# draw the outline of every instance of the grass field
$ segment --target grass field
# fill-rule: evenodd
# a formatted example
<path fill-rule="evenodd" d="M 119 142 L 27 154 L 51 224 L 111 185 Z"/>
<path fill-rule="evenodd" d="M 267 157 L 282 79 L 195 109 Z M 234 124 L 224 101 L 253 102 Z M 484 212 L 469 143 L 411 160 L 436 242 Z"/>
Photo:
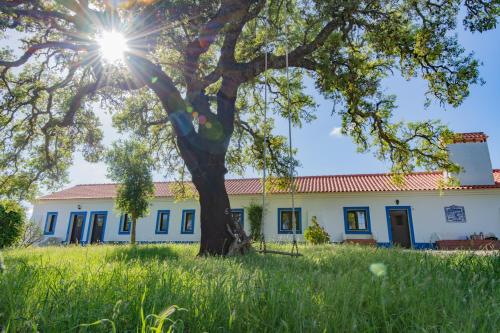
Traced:
<path fill-rule="evenodd" d="M 304 256 L 299 258 L 254 254 L 239 258 L 195 258 L 197 247 L 193 245 L 145 245 L 134 248 L 127 246 L 100 246 L 20 249 L 4 250 L 5 271 L 0 276 L 0 327 L 9 332 L 109 332 L 115 328 L 117 332 L 134 331 L 150 332 L 152 328 L 177 331 L 198 332 L 266 332 L 495 332 L 500 332 L 500 256 L 480 256 L 467 254 L 439 255 L 421 252 L 342 246 L 300 247 Z"/>

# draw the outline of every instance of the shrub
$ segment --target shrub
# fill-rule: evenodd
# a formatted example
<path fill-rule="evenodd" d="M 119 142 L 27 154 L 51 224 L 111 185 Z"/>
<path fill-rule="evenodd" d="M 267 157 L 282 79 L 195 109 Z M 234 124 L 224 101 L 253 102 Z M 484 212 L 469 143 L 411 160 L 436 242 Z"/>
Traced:
<path fill-rule="evenodd" d="M 23 207 L 16 202 L 9 200 L 0 200 L 0 248 L 11 246 L 16 244 L 20 239 L 24 230 L 25 217 L 25 213 Z"/>
<path fill-rule="evenodd" d="M 250 236 L 254 241 L 260 240 L 261 236 L 261 231 L 263 211 L 263 207 L 262 206 L 255 203 L 251 203 L 247 208 L 249 221 L 250 223 Z"/>
<path fill-rule="evenodd" d="M 316 216 L 313 216 L 311 221 L 311 225 L 309 226 L 305 229 L 304 237 L 306 241 L 314 245 L 319 244 L 329 243 L 330 241 L 330 236 L 322 226 L 321 227 L 317 221 L 317 220 Z"/>

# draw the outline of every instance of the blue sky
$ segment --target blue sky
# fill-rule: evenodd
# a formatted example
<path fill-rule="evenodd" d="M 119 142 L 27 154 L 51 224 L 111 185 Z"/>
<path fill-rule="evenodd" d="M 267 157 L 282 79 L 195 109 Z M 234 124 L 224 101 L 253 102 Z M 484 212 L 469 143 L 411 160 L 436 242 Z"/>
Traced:
<path fill-rule="evenodd" d="M 480 70 L 481 76 L 487 83 L 482 86 L 478 85 L 471 87 L 471 94 L 457 110 L 451 107 L 443 108 L 436 104 L 424 110 L 426 83 L 421 80 L 406 81 L 398 76 L 386 80 L 387 93 L 397 95 L 398 109 L 395 114 L 396 120 L 439 119 L 453 130 L 459 132 L 483 131 L 490 136 L 488 140 L 493 167 L 500 168 L 500 116 L 499 112 L 500 80 L 500 55 L 497 48 L 500 43 L 500 29 L 480 34 L 473 34 L 461 31 L 458 36 L 462 44 L 468 51 L 473 51 L 478 59 L 484 63 Z M 298 157 L 302 166 L 297 170 L 299 175 L 343 174 L 385 172 L 389 169 L 389 165 L 377 160 L 372 153 L 360 154 L 356 152 L 356 147 L 350 138 L 336 135 L 334 129 L 340 126 L 340 118 L 331 115 L 332 102 L 324 99 L 315 91 L 313 83 L 308 81 L 308 91 L 316 100 L 319 105 L 316 120 L 302 128 L 293 128 L 293 144 L 298 150 Z M 70 171 L 70 184 L 110 182 L 106 177 L 106 168 L 103 163 L 91 164 L 84 161 L 80 156 L 76 156 L 75 162 Z M 106 133 L 105 143 L 109 143 L 118 137 L 111 127 L 110 115 L 102 115 L 101 119 Z M 278 133 L 287 134 L 286 121 L 277 121 Z M 258 172 L 249 169 L 247 176 L 259 176 Z M 163 176 L 157 175 L 155 180 L 163 180 Z"/>

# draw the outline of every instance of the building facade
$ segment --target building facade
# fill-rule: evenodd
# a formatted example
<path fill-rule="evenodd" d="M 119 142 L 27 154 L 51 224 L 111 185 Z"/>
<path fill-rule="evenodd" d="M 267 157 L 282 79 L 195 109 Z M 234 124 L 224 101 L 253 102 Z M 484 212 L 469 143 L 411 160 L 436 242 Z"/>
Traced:
<path fill-rule="evenodd" d="M 404 184 L 400 187 L 393 184 L 389 174 L 372 174 L 298 177 L 296 181 L 295 212 L 298 239 L 302 239 L 304 231 L 314 217 L 329 233 L 333 242 L 341 242 L 347 240 L 373 240 L 382 246 L 397 245 L 410 248 L 431 248 L 436 241 L 445 239 L 454 240 L 466 239 L 475 234 L 485 237 L 500 237 L 500 170 L 492 169 L 485 135 L 481 133 L 465 133 L 450 146 L 450 157 L 464 168 L 456 177 L 461 181 L 461 186 L 440 188 L 440 184 L 446 176 L 439 172 L 421 172 L 408 175 Z M 114 209 L 115 184 L 87 184 L 74 187 L 39 198 L 35 203 L 33 217 L 43 230 L 45 237 L 57 242 L 68 243 L 124 242 L 130 241 L 130 223 L 127 215 Z M 169 188 L 170 182 L 155 183 L 156 193 L 150 209 L 150 215 L 137 221 L 137 238 L 138 242 L 197 242 L 200 237 L 200 210 L 198 202 L 194 200 L 175 202 Z M 272 190 L 267 196 L 263 226 L 263 230 L 267 240 L 283 241 L 292 238 L 292 216 L 291 197 L 286 191 Z M 225 182 L 230 199 L 233 218 L 243 225 L 245 230 L 250 231 L 246 207 L 253 203 L 261 203 L 261 179 L 232 179 Z"/>

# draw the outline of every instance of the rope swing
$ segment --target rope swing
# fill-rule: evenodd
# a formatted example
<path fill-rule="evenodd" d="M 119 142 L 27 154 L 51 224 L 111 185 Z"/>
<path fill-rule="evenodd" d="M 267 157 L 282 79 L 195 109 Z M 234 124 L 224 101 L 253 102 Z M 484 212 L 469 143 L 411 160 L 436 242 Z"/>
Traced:
<path fill-rule="evenodd" d="M 263 230 L 263 223 L 265 214 L 266 194 L 266 187 L 267 157 L 267 110 L 268 104 L 267 95 L 268 73 L 268 43 L 267 39 L 268 9 L 268 5 L 266 5 L 267 10 L 265 22 L 265 27 L 264 46 L 265 44 L 264 57 L 265 68 L 264 75 L 264 102 L 263 131 L 263 164 L 262 187 L 262 205 L 260 239 L 260 251 L 266 254 L 266 247 L 265 238 Z"/>
<path fill-rule="evenodd" d="M 289 71 L 289 64 L 288 37 L 289 31 L 287 5 L 287 1 L 284 2 L 284 19 L 285 31 L 284 36 L 286 88 L 287 99 L 286 108 L 288 114 L 288 118 L 289 168 L 289 175 L 290 179 L 289 190 L 291 197 L 292 214 L 291 218 L 292 222 L 292 247 L 291 252 L 276 251 L 272 250 L 267 250 L 263 229 L 263 223 L 261 223 L 260 248 L 259 252 L 263 253 L 288 255 L 296 257 L 300 256 L 296 236 L 296 226 L 297 222 L 295 216 L 295 202 L 294 171 L 292 136 L 292 116 L 290 107 L 291 103 L 290 98 Z M 264 106 L 263 129 L 263 160 L 262 191 L 262 221 L 264 221 L 266 198 L 267 157 L 267 123 L 268 95 L 267 91 L 268 79 L 268 56 L 269 48 L 267 34 L 268 30 L 269 8 L 266 4 L 264 48 L 264 65 L 265 69 L 264 74 Z"/>

